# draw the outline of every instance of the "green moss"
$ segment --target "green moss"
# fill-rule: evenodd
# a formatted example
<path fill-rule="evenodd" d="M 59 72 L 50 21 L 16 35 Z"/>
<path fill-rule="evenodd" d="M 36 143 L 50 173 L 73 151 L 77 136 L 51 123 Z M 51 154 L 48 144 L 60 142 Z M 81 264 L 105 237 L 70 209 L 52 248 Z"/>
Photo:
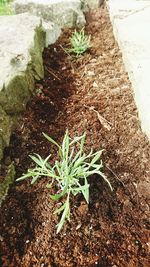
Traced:
<path fill-rule="evenodd" d="M 40 27 L 38 27 L 35 31 L 36 33 L 34 39 L 34 44 L 35 42 L 34 48 L 30 49 L 31 59 L 32 60 L 31 65 L 34 77 L 38 80 L 44 77 L 44 73 L 43 62 L 42 53 L 45 46 L 46 34 L 43 30 L 42 26 Z"/>
<path fill-rule="evenodd" d="M 5 15 L 13 15 L 14 13 L 9 4 L 10 1 L 8 1 L 0 0 L 0 16 Z"/>
<path fill-rule="evenodd" d="M 0 105 L 0 116 L 1 114 L 0 119 L 0 159 L 2 158 L 3 154 L 3 150 L 5 146 L 8 146 L 10 138 L 12 122 L 10 118 L 6 113 Z"/>
<path fill-rule="evenodd" d="M 27 73 L 23 73 L 21 74 L 16 76 L 12 79 L 11 80 L 7 86 L 7 88 L 4 87 L 2 91 L 0 93 L 0 104 L 7 113 L 8 114 L 16 114 L 24 110 L 25 110 L 25 106 L 28 100 L 30 99 L 31 95 L 31 90 L 33 90 L 34 86 L 33 78 L 32 80 L 31 78 L 32 76 L 29 78 Z"/>
<path fill-rule="evenodd" d="M 15 175 L 15 168 L 13 164 L 14 163 L 10 164 L 8 168 L 6 177 L 5 178 L 4 183 L 3 181 L 0 185 L 0 207 L 3 200 L 4 200 L 8 192 L 10 185 L 13 184 Z"/>

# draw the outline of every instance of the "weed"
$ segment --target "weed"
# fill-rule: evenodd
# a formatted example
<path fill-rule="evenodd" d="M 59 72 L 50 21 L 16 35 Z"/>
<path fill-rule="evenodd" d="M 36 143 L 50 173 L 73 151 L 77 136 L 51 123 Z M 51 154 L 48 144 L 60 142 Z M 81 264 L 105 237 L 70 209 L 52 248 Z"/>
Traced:
<path fill-rule="evenodd" d="M 50 137 L 44 133 L 43 134 L 46 139 L 52 143 L 57 146 L 59 154 L 59 162 L 57 159 L 53 167 L 48 162 L 51 156 L 50 154 L 46 159 L 42 159 L 40 155 L 36 154 L 29 157 L 36 163 L 35 168 L 27 170 L 29 171 L 21 177 L 16 180 L 19 181 L 32 177 L 31 184 L 35 183 L 39 177 L 45 176 L 51 178 L 50 183 L 47 184 L 47 188 L 51 188 L 54 182 L 56 181 L 58 187 L 58 191 L 56 195 L 51 195 L 51 199 L 56 201 L 62 198 L 62 205 L 54 211 L 56 212 L 54 213 L 61 214 L 61 218 L 57 226 L 57 232 L 58 234 L 67 219 L 70 221 L 70 199 L 71 195 L 76 195 L 81 192 L 87 203 L 89 203 L 89 184 L 86 178 L 94 174 L 100 175 L 108 184 L 112 191 L 112 187 L 106 176 L 101 171 L 103 166 L 101 161 L 97 163 L 100 159 L 103 150 L 93 153 L 92 148 L 89 154 L 84 153 L 84 146 L 86 134 L 85 133 L 81 136 L 71 139 L 68 134 L 68 130 L 67 130 L 63 139 L 62 146 L 60 146 Z"/>
<path fill-rule="evenodd" d="M 70 42 L 71 48 L 70 48 L 66 50 L 70 53 L 72 53 L 78 56 L 82 54 L 86 51 L 91 47 L 90 44 L 90 38 L 92 37 L 85 35 L 84 28 L 83 28 L 78 32 L 75 30 L 72 35 L 70 39 Z"/>

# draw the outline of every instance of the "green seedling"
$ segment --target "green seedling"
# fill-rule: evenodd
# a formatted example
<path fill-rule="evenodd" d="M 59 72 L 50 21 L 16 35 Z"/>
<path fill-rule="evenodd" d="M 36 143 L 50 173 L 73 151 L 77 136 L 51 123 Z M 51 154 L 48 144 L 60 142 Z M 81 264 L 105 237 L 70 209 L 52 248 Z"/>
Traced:
<path fill-rule="evenodd" d="M 32 179 L 31 184 L 34 184 L 38 178 L 45 177 L 49 177 L 51 181 L 47 184 L 47 188 L 51 188 L 54 182 L 57 183 L 58 192 L 54 195 L 50 195 L 51 199 L 55 201 L 62 200 L 60 207 L 55 210 L 55 213 L 60 214 L 61 216 L 60 220 L 56 227 L 57 227 L 57 233 L 59 233 L 63 226 L 66 220 L 70 221 L 70 199 L 71 195 L 75 196 L 81 192 L 86 202 L 89 203 L 89 184 L 87 178 L 93 174 L 97 174 L 104 179 L 112 191 L 112 186 L 107 178 L 101 170 L 103 166 L 101 159 L 102 150 L 94 153 L 92 149 L 88 154 L 84 153 L 84 146 L 86 134 L 85 133 L 81 136 L 71 139 L 68 134 L 68 129 L 66 132 L 61 146 L 57 143 L 50 137 L 44 133 L 43 134 L 46 139 L 50 142 L 57 146 L 58 152 L 59 160 L 56 160 L 54 166 L 51 166 L 49 162 L 51 155 L 49 155 L 46 159 L 42 159 L 40 155 L 36 154 L 29 157 L 34 161 L 36 165 L 33 169 L 29 169 L 28 172 L 21 177 L 16 180 L 20 181 L 31 177 Z"/>
<path fill-rule="evenodd" d="M 70 46 L 72 47 L 66 50 L 70 53 L 76 54 L 74 55 L 78 56 L 82 54 L 88 50 L 91 46 L 90 45 L 90 41 L 91 37 L 86 35 L 85 36 L 84 28 L 83 28 L 78 32 L 75 30 L 72 35 L 70 39 Z"/>

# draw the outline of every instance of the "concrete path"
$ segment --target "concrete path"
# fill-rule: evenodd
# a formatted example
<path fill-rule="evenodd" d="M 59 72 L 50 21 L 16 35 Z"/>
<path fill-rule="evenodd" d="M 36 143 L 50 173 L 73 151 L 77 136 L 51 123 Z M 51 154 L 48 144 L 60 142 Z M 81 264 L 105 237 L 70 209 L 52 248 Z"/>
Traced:
<path fill-rule="evenodd" d="M 123 54 L 123 58 L 125 65 L 126 69 L 129 73 L 129 77 L 132 83 L 135 97 L 136 104 L 138 108 L 142 128 L 149 138 L 150 140 L 150 0 L 109 0 L 106 1 L 108 8 L 114 31 L 114 34 L 118 43 Z"/>

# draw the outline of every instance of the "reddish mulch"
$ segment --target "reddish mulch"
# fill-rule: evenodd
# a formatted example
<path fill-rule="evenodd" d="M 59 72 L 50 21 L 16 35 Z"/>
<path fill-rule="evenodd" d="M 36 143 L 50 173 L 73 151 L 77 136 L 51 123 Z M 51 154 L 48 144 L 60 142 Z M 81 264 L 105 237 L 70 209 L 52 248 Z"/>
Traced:
<path fill-rule="evenodd" d="M 91 12 L 88 16 L 87 31 L 92 37 L 92 47 L 89 52 L 79 58 L 72 58 L 65 53 L 61 46 L 67 47 L 70 31 L 65 31 L 57 43 L 44 50 L 45 78 L 36 84 L 34 95 L 29 104 L 17 129 L 13 132 L 10 146 L 5 152 L 5 161 L 11 158 L 15 162 L 16 170 L 16 176 L 19 177 L 32 163 L 28 157 L 30 153 L 36 152 L 43 156 L 52 153 L 54 161 L 56 154 L 56 149 L 43 138 L 42 132 L 47 133 L 57 141 L 61 142 L 66 129 L 68 127 L 70 136 L 79 135 L 86 131 L 87 135 L 86 148 L 88 152 L 92 147 L 95 151 L 102 148 L 106 150 L 103 154 L 104 170 L 113 185 L 114 190 L 113 194 L 99 176 L 89 177 L 90 189 L 90 203 L 88 207 L 81 195 L 73 198 L 71 204 L 72 210 L 71 223 L 67 222 L 60 234 L 56 234 L 56 225 L 59 218 L 53 214 L 56 204 L 49 197 L 49 190 L 45 188 L 46 178 L 31 186 L 29 181 L 14 184 L 2 206 L 0 212 L 0 265 L 4 267 L 33 267 L 67 266 L 136 267 L 146 267 L 150 266 L 148 255 L 150 250 L 149 233 L 149 196 L 148 192 L 149 186 L 150 148 L 147 139 L 141 130 L 133 97 L 132 88 L 122 62 L 122 56 L 114 39 L 111 26 L 106 9 L 103 6 L 100 10 Z"/>

